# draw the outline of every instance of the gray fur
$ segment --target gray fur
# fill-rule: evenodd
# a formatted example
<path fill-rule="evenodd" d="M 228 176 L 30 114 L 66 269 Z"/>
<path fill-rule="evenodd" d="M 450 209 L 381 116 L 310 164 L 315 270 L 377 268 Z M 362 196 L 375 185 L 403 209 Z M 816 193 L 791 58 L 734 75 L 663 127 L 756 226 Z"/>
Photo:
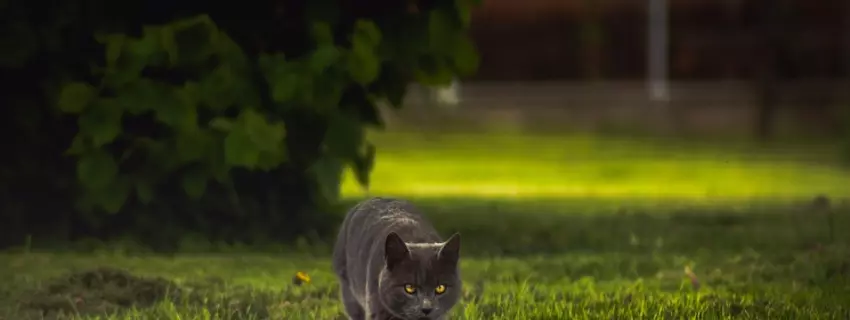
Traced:
<path fill-rule="evenodd" d="M 461 282 L 458 266 L 459 262 L 460 237 L 457 233 L 444 242 L 430 223 L 424 219 L 417 209 L 407 201 L 388 198 L 372 198 L 358 204 L 348 212 L 339 232 L 333 255 L 333 268 L 339 279 L 342 302 L 350 320 L 382 320 L 397 319 L 402 320 L 443 319 L 460 298 Z M 417 293 L 409 294 L 404 290 L 404 284 L 413 284 L 417 289 Z M 439 284 L 445 285 L 448 289 L 440 295 L 434 291 Z M 427 314 L 422 310 L 430 307 L 431 311 Z"/>

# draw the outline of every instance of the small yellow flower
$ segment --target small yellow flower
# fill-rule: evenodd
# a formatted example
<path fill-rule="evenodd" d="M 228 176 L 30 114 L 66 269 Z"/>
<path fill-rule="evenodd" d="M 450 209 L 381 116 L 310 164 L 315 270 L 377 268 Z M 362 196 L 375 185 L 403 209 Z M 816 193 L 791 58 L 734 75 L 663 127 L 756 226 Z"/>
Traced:
<path fill-rule="evenodd" d="M 685 266 L 684 274 L 685 272 L 685 274 L 689 279 L 693 287 L 698 290 L 700 287 L 700 283 L 698 278 L 690 266 Z"/>
<path fill-rule="evenodd" d="M 293 278 L 293 284 L 297 285 L 301 285 L 303 283 L 310 283 L 311 281 L 310 276 L 303 272 L 298 271 L 300 272 L 296 272 L 295 276 Z"/>

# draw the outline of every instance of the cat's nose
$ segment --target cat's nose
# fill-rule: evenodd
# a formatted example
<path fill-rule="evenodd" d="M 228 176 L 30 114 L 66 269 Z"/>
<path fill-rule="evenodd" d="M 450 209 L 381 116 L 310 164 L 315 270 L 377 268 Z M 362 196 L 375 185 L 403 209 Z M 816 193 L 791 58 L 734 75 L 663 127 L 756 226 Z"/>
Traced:
<path fill-rule="evenodd" d="M 424 307 L 420 309 L 424 315 L 426 315 L 430 314 L 433 310 L 433 308 L 431 307 Z"/>

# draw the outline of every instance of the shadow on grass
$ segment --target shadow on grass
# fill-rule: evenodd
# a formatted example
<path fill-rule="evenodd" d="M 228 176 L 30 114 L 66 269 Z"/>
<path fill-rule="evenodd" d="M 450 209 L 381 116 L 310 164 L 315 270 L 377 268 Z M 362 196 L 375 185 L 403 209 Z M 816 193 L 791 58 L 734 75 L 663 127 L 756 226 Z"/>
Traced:
<path fill-rule="evenodd" d="M 285 306 L 287 298 L 298 298 L 293 303 L 302 303 L 306 300 L 314 299 L 323 300 L 337 298 L 337 293 L 327 290 L 314 290 L 300 294 L 290 292 L 258 291 L 248 286 L 228 286 L 223 279 L 211 278 L 201 281 L 179 284 L 161 277 L 144 277 L 134 275 L 125 270 L 106 267 L 101 267 L 80 272 L 76 272 L 49 280 L 42 286 L 22 294 L 12 312 L 15 319 L 67 319 L 83 317 L 98 317 L 139 318 L 133 315 L 144 314 L 143 318 L 172 318 L 179 313 L 209 314 L 213 319 L 268 319 L 271 311 Z"/>
<path fill-rule="evenodd" d="M 54 317 L 58 315 L 77 313 L 81 314 L 104 313 L 111 313 L 122 309 L 134 307 L 148 307 L 160 301 L 169 295 L 169 291 L 177 287 L 171 282 L 162 278 L 146 278 L 134 276 L 122 270 L 107 268 L 99 268 L 91 270 L 75 273 L 49 281 L 42 287 L 24 295 L 20 302 L 22 309 L 34 316 Z"/>

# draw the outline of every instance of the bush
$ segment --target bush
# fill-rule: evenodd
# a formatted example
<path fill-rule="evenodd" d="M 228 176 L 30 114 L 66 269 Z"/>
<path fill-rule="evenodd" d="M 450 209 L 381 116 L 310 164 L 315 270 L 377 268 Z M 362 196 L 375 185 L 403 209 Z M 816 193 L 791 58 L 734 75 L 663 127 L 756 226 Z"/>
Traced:
<path fill-rule="evenodd" d="M 386 102 L 399 109 L 408 83 L 414 81 L 427 85 L 446 85 L 456 76 L 474 73 L 478 57 L 466 33 L 474 0 L 391 1 L 293 0 L 251 2 L 236 7 L 212 2 L 182 1 L 164 3 L 135 1 L 116 4 L 98 0 L 77 0 L 44 12 L 37 2 L 9 2 L 3 15 L 7 26 L 27 35 L 19 47 L 0 56 L 0 67 L 26 77 L 15 89 L 2 99 L 14 106 L 11 129 L 32 131 L 18 142 L 28 146 L 6 169 L 5 189 L 13 190 L 24 184 L 34 185 L 28 190 L 50 190 L 57 202 L 47 206 L 39 196 L 25 201 L 8 193 L 4 220 L 10 221 L 7 243 L 21 239 L 21 235 L 61 231 L 71 237 L 93 237 L 108 239 L 129 234 L 163 246 L 171 246 L 186 233 L 199 233 L 215 241 L 291 240 L 300 236 L 314 237 L 333 230 L 333 216 L 322 215 L 334 210 L 342 172 L 349 166 L 365 188 L 377 150 L 364 138 L 366 128 L 383 126 L 376 104 Z M 33 157 L 41 157 L 54 172 L 22 171 Z M 64 207 L 74 201 L 75 207 L 70 217 Z M 57 227 L 38 226 L 47 218 Z"/>

